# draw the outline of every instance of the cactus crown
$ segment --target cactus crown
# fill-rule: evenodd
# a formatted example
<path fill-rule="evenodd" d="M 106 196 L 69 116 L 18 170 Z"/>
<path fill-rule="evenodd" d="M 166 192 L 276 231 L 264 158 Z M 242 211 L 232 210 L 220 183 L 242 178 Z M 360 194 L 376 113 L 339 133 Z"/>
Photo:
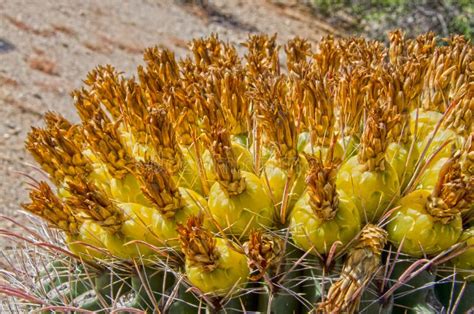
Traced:
<path fill-rule="evenodd" d="M 447 277 L 455 287 L 473 267 L 470 231 L 473 219 L 474 164 L 472 123 L 473 51 L 471 43 L 458 36 L 440 42 L 432 33 L 408 40 L 400 30 L 389 34 L 390 46 L 360 38 L 337 39 L 325 36 L 314 53 L 310 42 L 297 37 L 283 45 L 287 58 L 287 69 L 281 70 L 276 36 L 252 35 L 247 39 L 245 59 L 238 56 L 236 47 L 220 40 L 217 35 L 193 40 L 190 44 L 191 56 L 178 60 L 169 49 L 152 48 L 145 50 L 145 65 L 138 67 L 137 77 L 128 78 L 110 66 L 99 66 L 88 74 L 84 88 L 72 93 L 81 122 L 75 125 L 54 112 L 45 114 L 45 128 L 32 128 L 25 145 L 58 189 L 51 189 L 46 182 L 32 183 L 31 202 L 22 206 L 65 234 L 41 229 L 57 242 L 50 245 L 40 233 L 17 238 L 50 251 L 39 258 L 65 256 L 74 270 L 69 276 L 90 274 L 91 280 L 62 280 L 54 265 L 43 274 L 35 274 L 35 283 L 49 282 L 30 294 L 6 289 L 46 308 L 46 302 L 77 307 L 71 312 L 92 308 L 106 311 L 136 309 L 174 313 L 196 312 L 205 304 L 212 311 L 241 309 L 256 312 L 381 312 L 390 309 L 418 308 Z M 25 286 L 7 271 L 2 272 L 15 287 Z M 432 277 L 421 285 L 411 281 L 421 273 Z M 399 263 L 408 263 L 408 268 L 395 275 Z M 422 291 L 415 303 L 404 299 Z M 463 303 L 448 301 L 446 307 Z"/>

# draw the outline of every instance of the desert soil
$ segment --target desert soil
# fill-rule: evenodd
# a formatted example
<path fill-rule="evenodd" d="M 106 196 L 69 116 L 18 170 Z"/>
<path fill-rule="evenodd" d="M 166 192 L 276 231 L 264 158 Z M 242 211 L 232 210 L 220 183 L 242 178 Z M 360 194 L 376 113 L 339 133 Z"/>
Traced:
<path fill-rule="evenodd" d="M 99 1 L 7 0 L 0 2 L 0 214 L 20 218 L 20 203 L 27 201 L 27 176 L 42 177 L 32 165 L 33 161 L 25 151 L 23 142 L 30 126 L 40 126 L 43 114 L 50 110 L 58 112 L 72 120 L 77 121 L 70 93 L 74 89 L 79 88 L 88 71 L 100 64 L 111 64 L 128 75 L 134 75 L 134 70 L 142 61 L 143 48 L 156 45 L 175 50 L 180 57 L 185 53 L 188 40 L 215 32 L 223 39 L 239 44 L 246 39 L 249 33 L 278 33 L 280 42 L 297 35 L 316 42 L 324 35 L 336 31 L 315 18 L 298 6 L 265 1 L 244 1 L 232 0 L 212 1 L 206 10 L 198 6 L 180 4 L 176 1 L 160 0 L 103 0 Z M 0 218 L 0 228 L 11 228 L 11 223 L 4 218 Z M 0 249 L 10 246 L 7 240 L 0 238 Z"/>

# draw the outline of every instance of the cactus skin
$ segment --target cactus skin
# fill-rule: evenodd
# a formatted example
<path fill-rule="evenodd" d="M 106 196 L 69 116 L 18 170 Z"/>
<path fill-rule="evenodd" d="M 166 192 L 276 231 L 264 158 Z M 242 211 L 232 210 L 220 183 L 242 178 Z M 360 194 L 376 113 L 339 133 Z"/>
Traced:
<path fill-rule="evenodd" d="M 408 308 L 410 313 L 418 313 L 422 312 L 435 313 L 435 309 L 431 307 L 428 301 L 430 293 L 434 293 L 434 287 L 429 285 L 436 280 L 436 274 L 425 270 L 422 273 L 405 283 L 396 291 L 396 295 L 394 297 L 394 313 L 405 313 Z M 402 261 L 397 262 L 391 275 L 391 278 L 398 279 L 410 266 L 412 261 Z"/>
<path fill-rule="evenodd" d="M 65 260 L 60 260 L 52 263 L 47 266 L 48 274 L 44 274 L 43 277 L 48 278 L 42 285 L 47 293 L 49 298 L 56 304 L 63 304 L 65 299 L 71 304 L 84 310 L 103 311 L 106 307 L 111 305 L 115 298 L 120 295 L 128 293 L 131 289 L 131 276 L 128 274 L 113 274 L 105 270 L 98 271 L 91 269 L 87 269 L 87 266 L 80 265 L 72 272 L 70 272 L 70 262 Z"/>
<path fill-rule="evenodd" d="M 453 258 L 451 262 L 455 265 L 460 276 L 465 280 L 470 282 L 474 281 L 474 275 L 470 270 L 474 269 L 474 227 L 471 227 L 465 230 L 464 230 L 460 237 L 459 242 L 465 242 L 467 249 L 461 254 Z"/>
<path fill-rule="evenodd" d="M 205 308 L 200 304 L 200 300 L 191 292 L 186 290 L 189 288 L 182 284 L 180 284 L 177 295 L 174 302 L 173 301 L 171 305 L 168 310 L 168 313 L 173 314 L 182 314 L 180 313 L 186 314 L 205 313 Z"/>
<path fill-rule="evenodd" d="M 300 288 L 297 284 L 300 277 L 301 277 L 303 270 L 299 267 L 294 267 L 294 262 L 302 256 L 303 252 L 294 248 L 288 248 L 289 251 L 281 264 L 282 265 L 281 274 L 274 274 L 274 278 L 278 283 L 278 285 L 274 286 L 272 291 L 270 287 L 268 287 L 264 294 L 259 297 L 259 312 L 268 312 L 277 314 L 282 313 L 298 313 L 302 310 L 301 303 L 296 300 L 293 293 L 300 293 Z M 286 277 L 282 281 L 278 281 L 283 274 Z M 278 287 L 280 286 L 286 287 L 283 289 Z"/>
<path fill-rule="evenodd" d="M 162 306 L 161 299 L 169 288 L 173 286 L 175 279 L 173 275 L 160 269 L 157 270 L 149 267 L 143 267 L 140 271 L 131 278 L 131 284 L 135 297 L 129 306 L 135 308 L 145 310 L 149 309 L 157 305 Z"/>
<path fill-rule="evenodd" d="M 474 283 L 471 281 L 466 282 L 459 278 L 455 277 L 457 279 L 448 281 L 440 279 L 437 283 L 435 289 L 436 295 L 439 301 L 441 302 L 445 309 L 452 311 L 457 301 L 457 305 L 455 313 L 468 313 L 474 306 L 474 302 L 471 297 L 474 292 Z"/>

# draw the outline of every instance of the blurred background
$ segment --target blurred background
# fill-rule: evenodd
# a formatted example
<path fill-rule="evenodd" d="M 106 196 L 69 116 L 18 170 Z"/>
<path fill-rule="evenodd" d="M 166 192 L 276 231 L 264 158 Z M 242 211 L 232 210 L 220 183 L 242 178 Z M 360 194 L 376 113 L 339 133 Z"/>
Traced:
<path fill-rule="evenodd" d="M 315 16 L 323 19 L 330 24 L 338 27 L 342 30 L 352 34 L 359 34 L 380 40 L 385 40 L 387 31 L 397 28 L 401 28 L 406 31 L 409 36 L 413 37 L 417 34 L 432 31 L 441 36 L 448 36 L 453 33 L 462 34 L 471 40 L 474 35 L 474 0 L 462 0 L 456 1 L 452 0 L 412 1 L 406 0 L 350 1 L 308 0 L 303 2 L 311 8 Z"/>
<path fill-rule="evenodd" d="M 43 114 L 49 110 L 58 112 L 76 122 L 70 91 L 80 87 L 88 71 L 100 64 L 111 64 L 128 75 L 133 75 L 137 65 L 141 63 L 144 48 L 156 45 L 174 50 L 179 57 L 186 53 L 187 42 L 194 37 L 206 36 L 213 32 L 218 33 L 222 39 L 238 44 L 245 40 L 249 33 L 278 33 L 280 43 L 296 36 L 305 37 L 315 45 L 321 37 L 330 34 L 337 36 L 358 35 L 384 40 L 388 31 L 395 28 L 402 28 L 411 36 L 431 30 L 442 36 L 447 36 L 451 33 L 460 33 L 469 38 L 473 37 L 474 2 L 469 0 L 453 1 L 410 1 L 406 0 L 354 1 L 302 0 L 298 1 L 270 0 L 245 1 L 241 0 L 74 0 L 63 1 L 50 0 L 1 0 L 0 5 L 0 213 L 12 217 L 18 216 L 20 208 L 19 204 L 27 199 L 26 176 L 40 176 L 31 159 L 25 152 L 23 144 L 26 134 L 32 125 L 39 125 Z M 4 218 L 0 220 L 0 228 L 11 227 L 11 222 Z M 0 247 L 8 247 L 8 243 L 0 243 Z"/>

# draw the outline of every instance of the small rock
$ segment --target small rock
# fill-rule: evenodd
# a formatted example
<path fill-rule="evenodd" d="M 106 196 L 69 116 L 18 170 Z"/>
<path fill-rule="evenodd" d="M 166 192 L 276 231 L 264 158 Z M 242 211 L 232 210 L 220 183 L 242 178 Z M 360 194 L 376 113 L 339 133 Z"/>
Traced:
<path fill-rule="evenodd" d="M 6 40 L 0 38 L 0 53 L 7 53 L 15 49 L 15 46 Z"/>

